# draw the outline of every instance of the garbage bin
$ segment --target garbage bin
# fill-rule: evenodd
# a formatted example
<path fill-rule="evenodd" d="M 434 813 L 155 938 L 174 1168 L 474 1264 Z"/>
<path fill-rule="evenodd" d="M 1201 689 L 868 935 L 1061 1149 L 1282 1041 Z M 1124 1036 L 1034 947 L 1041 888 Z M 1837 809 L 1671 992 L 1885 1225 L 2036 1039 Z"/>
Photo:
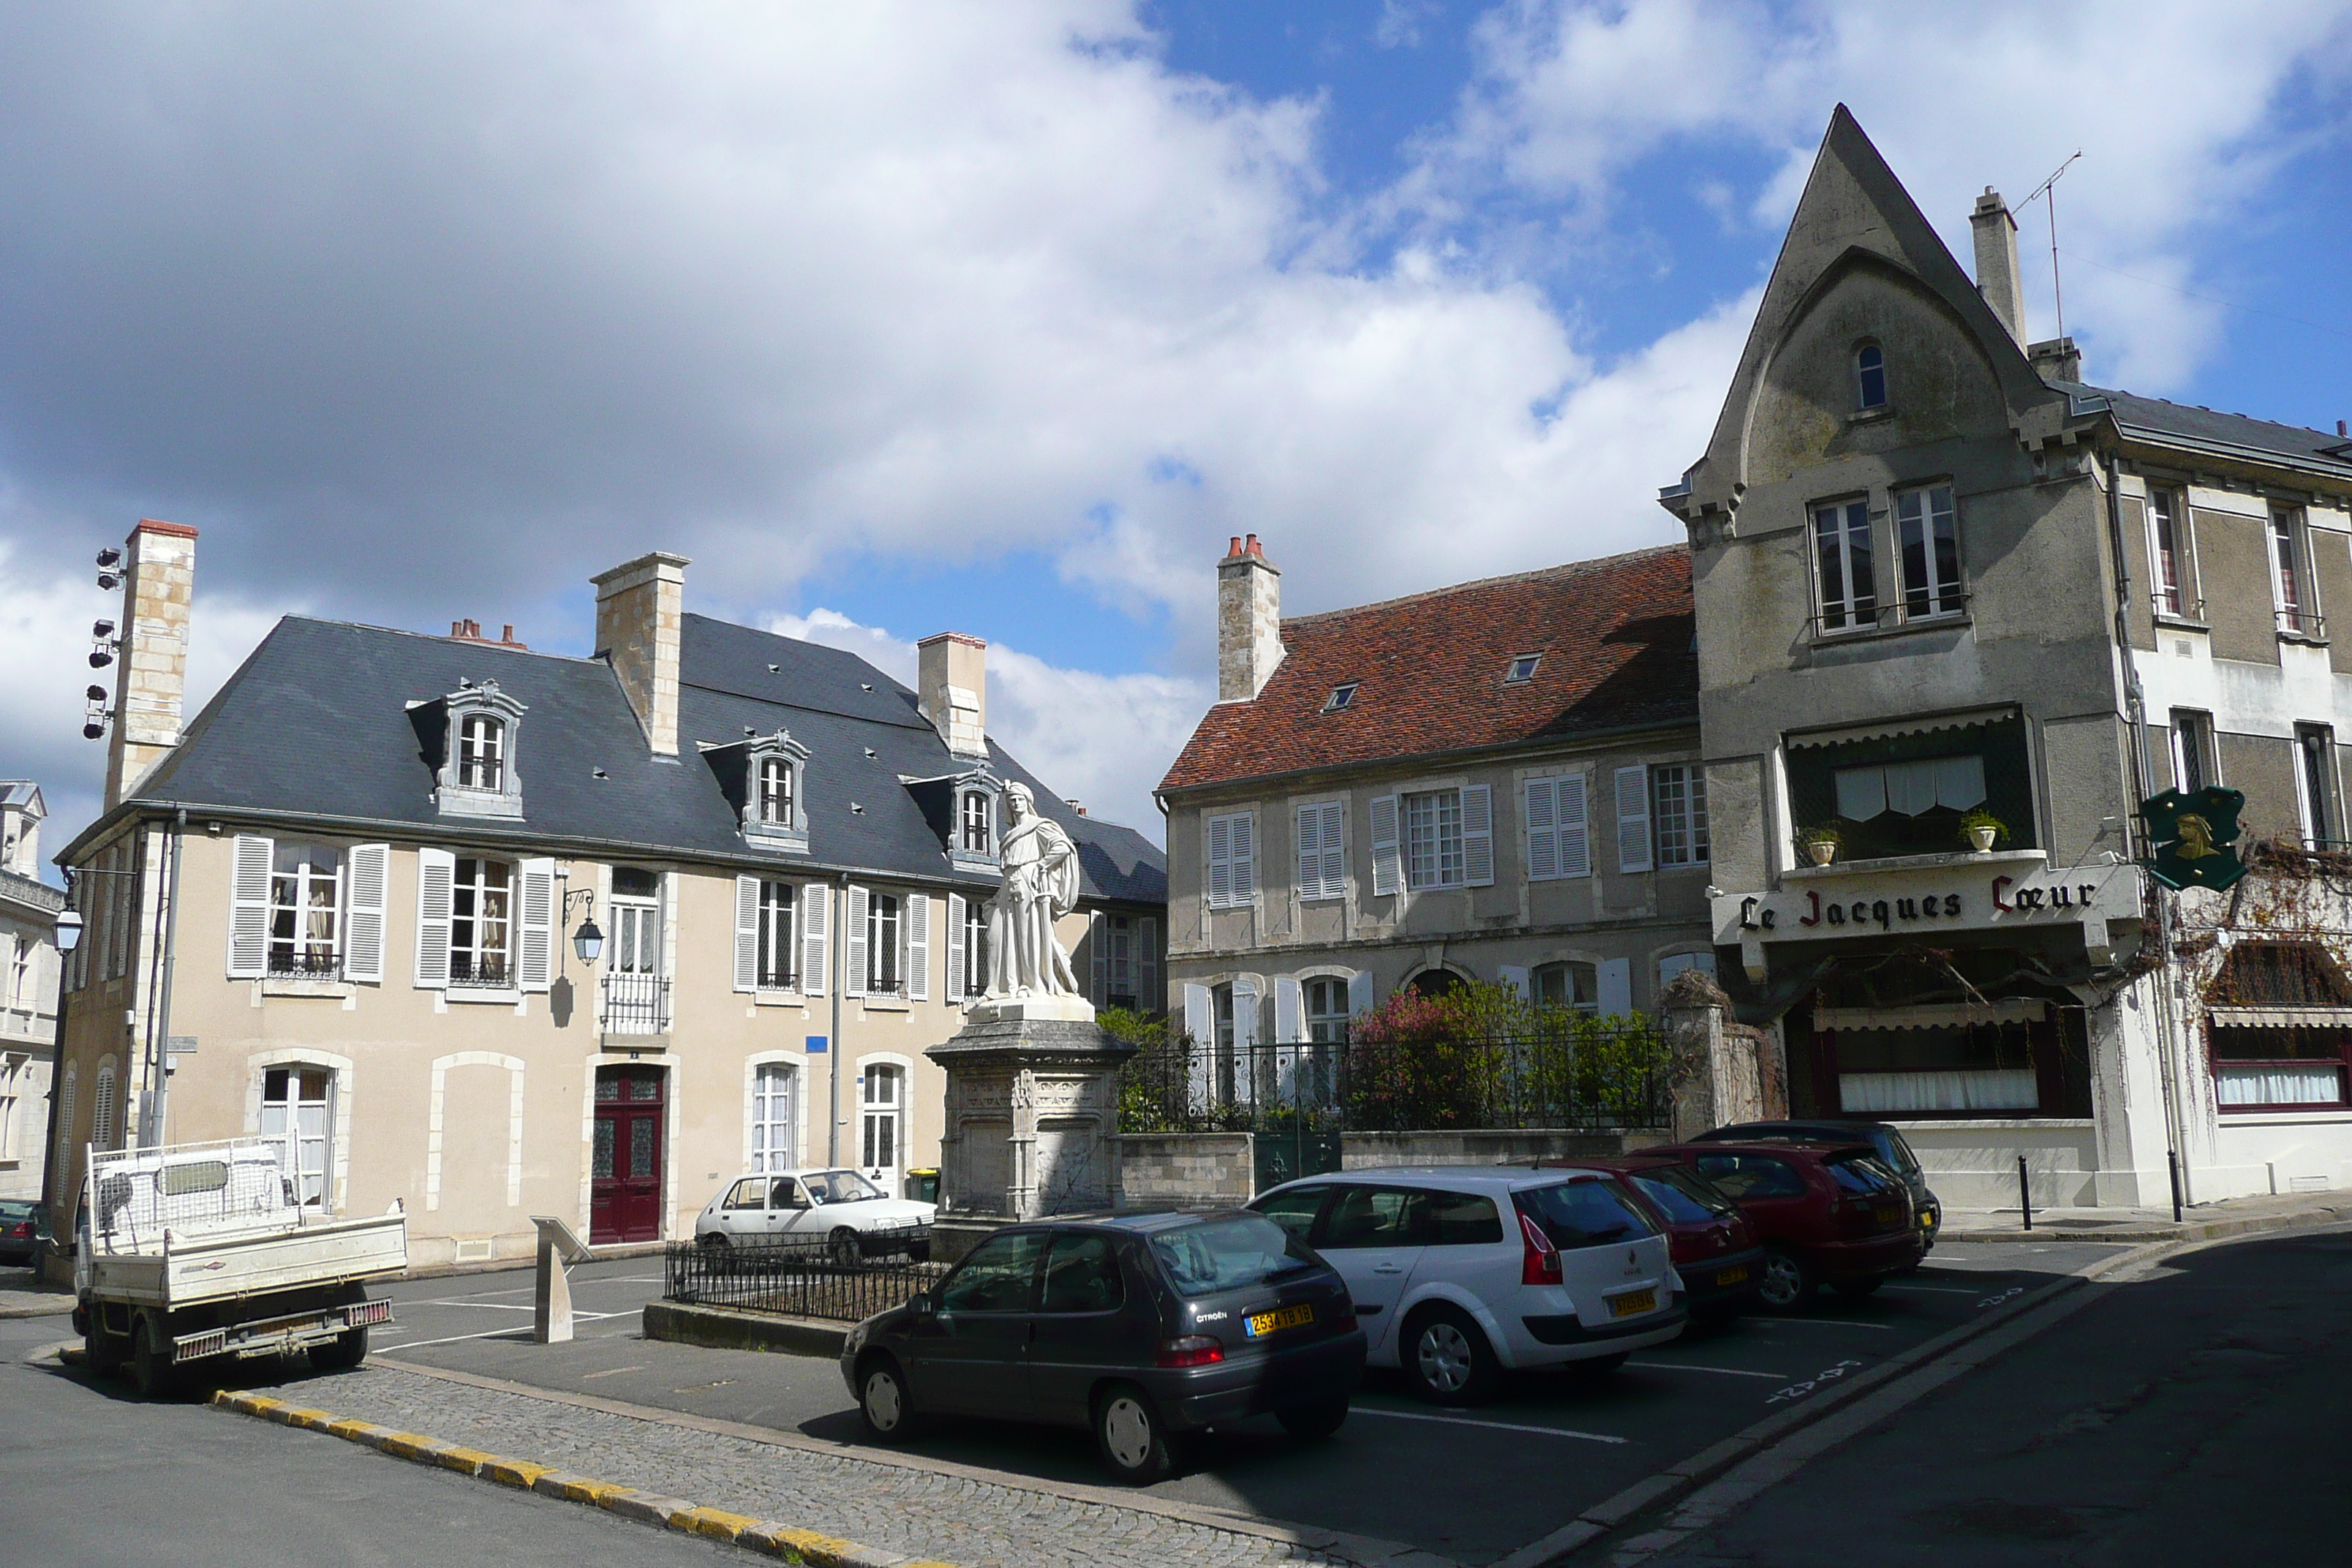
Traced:
<path fill-rule="evenodd" d="M 904 1177 L 903 1194 L 907 1199 L 934 1205 L 938 1202 L 940 1187 L 940 1173 L 938 1168 L 909 1168 Z"/>

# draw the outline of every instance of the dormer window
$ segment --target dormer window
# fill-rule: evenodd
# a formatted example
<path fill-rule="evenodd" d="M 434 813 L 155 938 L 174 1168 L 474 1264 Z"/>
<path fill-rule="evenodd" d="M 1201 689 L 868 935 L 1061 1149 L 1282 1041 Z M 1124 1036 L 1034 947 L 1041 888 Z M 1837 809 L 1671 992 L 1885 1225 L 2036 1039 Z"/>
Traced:
<path fill-rule="evenodd" d="M 1854 359 L 1856 404 L 1857 411 L 1870 411 L 1884 408 L 1888 405 L 1886 373 L 1883 350 L 1876 343 L 1865 343 L 1857 349 Z"/>
<path fill-rule="evenodd" d="M 438 752 L 436 807 L 445 816 L 521 818 L 519 735 L 525 707 L 490 680 L 478 685 L 467 681 L 456 691 L 435 702 L 416 705 L 413 715 L 422 739 Z"/>
<path fill-rule="evenodd" d="M 1324 712 L 1338 712 L 1349 708 L 1355 700 L 1360 689 L 1360 682 L 1347 682 L 1334 688 L 1323 709 Z"/>
<path fill-rule="evenodd" d="M 753 735 L 727 746 L 701 745 L 701 751 L 727 800 L 735 810 L 746 843 L 753 847 L 804 854 L 809 849 L 805 769 L 810 751 L 781 728 L 770 735 Z"/>
<path fill-rule="evenodd" d="M 504 774 L 505 727 L 498 718 L 483 712 L 465 716 L 459 729 L 457 773 L 460 787 L 496 792 L 502 790 Z"/>
<path fill-rule="evenodd" d="M 762 756 L 757 761 L 755 808 L 758 822 L 766 827 L 789 832 L 798 828 L 796 769 L 791 759 L 782 754 Z"/>
<path fill-rule="evenodd" d="M 1510 662 L 1505 679 L 1505 684 L 1524 684 L 1532 680 L 1540 664 L 1541 654 L 1525 654 L 1515 657 Z"/>
<path fill-rule="evenodd" d="M 992 858 L 994 853 L 992 825 L 993 803 L 991 793 L 982 788 L 969 788 L 961 792 L 959 808 L 959 848 L 963 853 Z"/>

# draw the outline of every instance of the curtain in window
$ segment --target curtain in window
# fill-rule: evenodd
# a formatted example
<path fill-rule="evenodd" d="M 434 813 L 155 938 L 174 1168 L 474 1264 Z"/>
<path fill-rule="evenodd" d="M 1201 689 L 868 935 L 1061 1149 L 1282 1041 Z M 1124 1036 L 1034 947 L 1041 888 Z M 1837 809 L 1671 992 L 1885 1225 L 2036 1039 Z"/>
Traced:
<path fill-rule="evenodd" d="M 1991 1112 L 2037 1110 L 2040 1102 L 2035 1071 L 2029 1068 L 1878 1073 L 1843 1073 L 1839 1076 L 1840 1102 L 1844 1112 L 1979 1111 Z"/>
<path fill-rule="evenodd" d="M 1840 769 L 1835 773 L 1838 816 L 1850 821 L 1866 821 L 1888 811 L 1915 817 L 1938 805 L 1962 811 L 1981 804 L 1986 797 L 1982 756 L 1974 754 Z"/>
<path fill-rule="evenodd" d="M 2324 1105 L 2341 1104 L 2344 1099 L 2342 1068 L 2335 1063 L 2222 1065 L 2217 1067 L 2218 1102 L 2222 1106 Z"/>

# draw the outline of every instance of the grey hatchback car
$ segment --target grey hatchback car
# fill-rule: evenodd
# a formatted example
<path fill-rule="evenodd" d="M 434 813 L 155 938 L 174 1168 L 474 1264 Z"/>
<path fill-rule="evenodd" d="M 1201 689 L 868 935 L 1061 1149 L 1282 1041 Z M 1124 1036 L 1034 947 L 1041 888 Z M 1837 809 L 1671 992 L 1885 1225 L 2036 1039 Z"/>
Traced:
<path fill-rule="evenodd" d="M 1182 1436 L 1213 1425 L 1270 1413 L 1298 1437 L 1326 1437 L 1343 1423 L 1365 1360 L 1366 1347 L 1345 1282 L 1320 1258 L 1270 1220 L 1242 1210 L 1074 1217 L 1008 1227 L 982 1242 L 933 1289 L 859 1324 L 846 1336 L 840 1368 L 871 1438 L 897 1442 L 931 1415 L 978 1415 L 1091 1429 L 1105 1466 L 1122 1482 L 1150 1483 L 1174 1469 Z"/>

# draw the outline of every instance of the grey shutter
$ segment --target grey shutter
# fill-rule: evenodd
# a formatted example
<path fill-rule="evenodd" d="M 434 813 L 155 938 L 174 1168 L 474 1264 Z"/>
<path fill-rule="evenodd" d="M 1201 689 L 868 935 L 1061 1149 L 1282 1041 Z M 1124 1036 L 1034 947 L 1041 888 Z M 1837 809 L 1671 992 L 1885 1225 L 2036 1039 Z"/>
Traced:
<path fill-rule="evenodd" d="M 967 946 L 965 937 L 966 904 L 961 896 L 950 893 L 947 900 L 948 940 L 948 960 L 944 1000 L 951 1004 L 961 1004 L 967 995 Z"/>
<path fill-rule="evenodd" d="M 1345 839 L 1346 802 L 1331 802 L 1322 807 L 1321 846 L 1322 851 L 1322 880 L 1325 897 L 1337 899 L 1344 896 L 1346 888 Z"/>
<path fill-rule="evenodd" d="M 1254 815 L 1244 814 L 1232 818 L 1232 839 L 1231 899 L 1237 905 L 1254 902 L 1256 890 L 1255 879 Z"/>
<path fill-rule="evenodd" d="M 1090 959 L 1091 1001 L 1098 1007 L 1107 1005 L 1109 972 L 1108 921 L 1105 913 L 1098 910 L 1090 913 L 1087 941 Z"/>
<path fill-rule="evenodd" d="M 234 841 L 232 868 L 232 906 L 227 960 L 227 977 L 234 979 L 261 978 L 266 970 L 268 946 L 269 886 L 274 857 L 274 839 L 239 834 Z M 96 908 L 111 911 L 114 906 L 111 900 L 93 901 Z"/>
<path fill-rule="evenodd" d="M 1485 784 L 1464 786 L 1460 792 L 1465 887 L 1491 886 L 1495 882 L 1491 786 Z"/>
<path fill-rule="evenodd" d="M 1147 1014 L 1160 1013 L 1165 1007 L 1165 999 L 1160 992 L 1157 919 L 1146 916 L 1138 921 L 1136 930 L 1136 951 L 1137 998 L 1139 1009 Z"/>
<path fill-rule="evenodd" d="M 739 875 L 735 879 L 734 963 L 733 988 L 737 993 L 754 993 L 758 986 L 758 948 L 761 913 L 761 879 L 755 876 Z"/>
<path fill-rule="evenodd" d="M 1207 857 L 1207 902 L 1211 908 L 1223 908 L 1231 902 L 1231 826 L 1233 819 L 1225 816 L 1211 816 L 1206 821 Z"/>
<path fill-rule="evenodd" d="M 1378 1002 L 1373 994 L 1373 979 L 1371 972 L 1360 970 L 1353 973 L 1349 982 L 1349 1003 L 1350 1015 L 1359 1015 L 1371 1011 Z"/>
<path fill-rule="evenodd" d="M 831 909 L 830 887 L 823 883 L 803 884 L 795 901 L 800 918 L 803 952 L 800 983 L 802 994 L 812 996 L 825 994 L 829 985 L 828 944 Z"/>
<path fill-rule="evenodd" d="M 446 988 L 449 978 L 449 949 L 453 907 L 455 855 L 451 852 L 429 847 L 418 849 L 418 886 L 415 972 L 415 985 L 419 988 Z"/>
<path fill-rule="evenodd" d="M 541 992 L 551 990 L 553 968 L 553 914 L 554 864 L 551 858 L 528 859 L 521 863 L 519 989 Z"/>
<path fill-rule="evenodd" d="M 1400 893 L 1403 885 L 1403 871 L 1399 826 L 1399 798 L 1393 795 L 1375 797 L 1370 804 L 1373 890 L 1376 897 Z"/>
<path fill-rule="evenodd" d="M 1597 967 L 1597 1011 L 1602 1017 L 1630 1015 L 1633 1011 L 1631 991 L 1631 963 L 1628 958 L 1603 960 Z"/>
<path fill-rule="evenodd" d="M 1306 1037 L 1303 985 L 1297 978 L 1278 975 L 1274 981 L 1275 1041 L 1277 1045 L 1292 1045 L 1303 1041 Z"/>
<path fill-rule="evenodd" d="M 1587 778 L 1580 772 L 1555 779 L 1557 813 L 1556 819 L 1559 872 L 1562 878 L 1583 878 L 1591 875 Z"/>
<path fill-rule="evenodd" d="M 1531 999 L 1530 971 L 1527 966 L 1504 965 L 1497 968 L 1497 981 L 1503 986 L 1515 989 L 1522 999 Z"/>
<path fill-rule="evenodd" d="M 1649 871 L 1653 866 L 1647 784 L 1648 770 L 1644 764 L 1618 768 L 1614 773 L 1618 830 L 1618 868 L 1622 873 Z"/>
<path fill-rule="evenodd" d="M 385 844 L 354 846 L 348 858 L 349 879 L 342 970 L 345 980 L 374 984 L 383 980 L 386 929 L 390 846 Z"/>
<path fill-rule="evenodd" d="M 909 999 L 918 1003 L 929 1000 L 929 970 L 930 947 L 929 921 L 930 900 L 928 892 L 917 891 L 906 900 L 907 919 L 901 923 L 905 940 L 905 956 L 901 966 Z"/>
<path fill-rule="evenodd" d="M 863 998 L 866 994 L 870 971 L 869 893 L 863 886 L 849 889 L 845 931 L 842 934 L 846 946 L 846 973 L 844 983 L 844 995 Z"/>
<path fill-rule="evenodd" d="M 1302 900 L 1322 898 L 1322 859 L 1320 839 L 1321 809 L 1318 805 L 1298 806 L 1294 812 L 1294 842 L 1297 895 Z"/>
<path fill-rule="evenodd" d="M 1530 880 L 1552 879 L 1561 876 L 1558 850 L 1557 779 L 1550 778 L 1528 779 L 1524 786 L 1524 826 L 1528 875 Z"/>
<path fill-rule="evenodd" d="M 1203 984 L 1186 983 L 1182 986 L 1184 1028 L 1196 1050 L 1213 1046 L 1214 1041 L 1214 1023 L 1211 988 Z"/>

